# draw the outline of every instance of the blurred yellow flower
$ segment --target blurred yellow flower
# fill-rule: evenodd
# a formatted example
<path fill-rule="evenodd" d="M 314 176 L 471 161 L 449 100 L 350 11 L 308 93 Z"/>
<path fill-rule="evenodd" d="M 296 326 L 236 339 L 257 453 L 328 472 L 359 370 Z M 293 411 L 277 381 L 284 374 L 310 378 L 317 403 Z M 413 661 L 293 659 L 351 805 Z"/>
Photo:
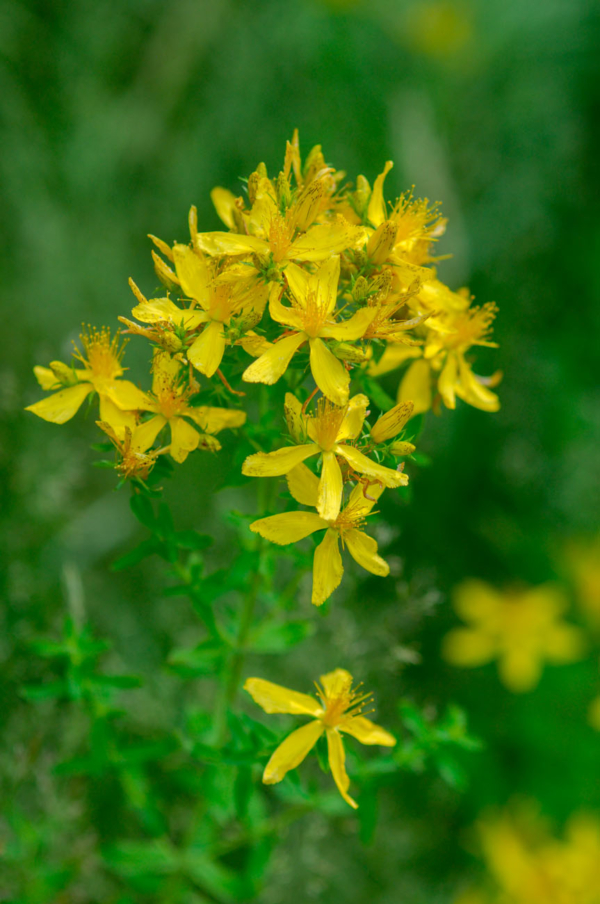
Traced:
<path fill-rule="evenodd" d="M 579 812 L 571 816 L 562 839 L 552 837 L 544 820 L 532 810 L 521 810 L 514 814 L 508 812 L 484 818 L 477 825 L 477 834 L 482 854 L 490 879 L 485 888 L 469 890 L 455 899 L 455 904 L 600 904 L 600 821 L 597 816 Z"/>
<path fill-rule="evenodd" d="M 567 564 L 576 589 L 578 603 L 585 614 L 595 626 L 600 627 L 600 534 L 595 537 L 585 540 L 573 541 L 568 544 L 566 550 Z"/>
<path fill-rule="evenodd" d="M 456 612 L 471 627 L 454 629 L 447 634 L 443 643 L 443 657 L 453 665 L 461 667 L 477 667 L 497 659 L 500 679 L 508 689 L 515 693 L 531 691 L 539 682 L 545 660 L 554 664 L 570 663 L 580 658 L 584 650 L 584 638 L 580 629 L 563 621 L 561 617 L 567 606 L 562 591 L 554 585 L 546 584 L 526 590 L 512 590 L 501 592 L 481 580 L 469 579 L 455 589 L 454 604 Z"/>
<path fill-rule="evenodd" d="M 348 734 L 367 745 L 395 746 L 396 740 L 391 734 L 362 715 L 363 708 L 372 699 L 371 695 L 352 688 L 352 676 L 345 669 L 338 669 L 320 677 L 320 685 L 316 684 L 318 700 L 311 696 L 297 692 L 259 678 L 247 678 L 244 688 L 267 713 L 284 713 L 312 716 L 314 720 L 291 733 L 273 753 L 264 770 L 263 783 L 270 784 L 280 782 L 286 773 L 300 764 L 324 733 L 327 739 L 329 763 L 334 780 L 344 800 L 355 809 L 359 805 L 348 795 L 350 781 L 345 768 L 345 753 L 341 733 Z"/>

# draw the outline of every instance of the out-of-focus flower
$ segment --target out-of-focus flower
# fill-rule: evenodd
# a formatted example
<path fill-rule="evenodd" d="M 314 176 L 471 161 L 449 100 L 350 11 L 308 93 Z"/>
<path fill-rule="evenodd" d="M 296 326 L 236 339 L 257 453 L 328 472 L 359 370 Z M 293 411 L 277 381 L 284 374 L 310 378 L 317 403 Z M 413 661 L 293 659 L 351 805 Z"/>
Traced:
<path fill-rule="evenodd" d="M 396 740 L 391 734 L 362 715 L 365 704 L 371 701 L 371 695 L 352 688 L 352 676 L 345 669 L 338 669 L 320 677 L 320 684 L 316 684 L 318 700 L 311 696 L 297 692 L 259 678 L 247 678 L 244 688 L 267 713 L 284 713 L 312 716 L 314 720 L 291 733 L 275 751 L 266 765 L 263 775 L 263 782 L 269 785 L 281 781 L 286 773 L 300 764 L 324 733 L 327 739 L 329 763 L 334 780 L 344 800 L 355 809 L 358 805 L 348 793 L 350 781 L 345 768 L 345 753 L 341 733 L 348 734 L 367 745 L 395 746 Z"/>
<path fill-rule="evenodd" d="M 476 827 L 482 855 L 488 874 L 488 880 L 483 888 L 466 891 L 455 900 L 455 904 L 551 904 L 600 904 L 600 819 L 593 814 L 577 813 L 570 817 L 562 840 L 552 836 L 545 821 L 530 808 L 522 810 L 515 813 L 507 812 L 483 818 Z"/>
<path fill-rule="evenodd" d="M 539 683 L 544 663 L 562 664 L 575 661 L 582 656 L 584 649 L 584 637 L 580 629 L 563 621 L 562 616 L 567 606 L 564 595 L 558 586 L 547 584 L 525 590 L 499 591 L 483 581 L 469 579 L 455 589 L 454 604 L 456 612 L 471 627 L 453 629 L 444 638 L 443 655 L 447 662 L 460 667 L 477 667 L 497 659 L 500 679 L 510 691 L 517 693 L 531 690 Z"/>
<path fill-rule="evenodd" d="M 566 551 L 567 565 L 576 588 L 577 600 L 582 610 L 586 616 L 595 626 L 600 627 L 600 535 L 586 540 L 573 541 L 567 544 Z"/>

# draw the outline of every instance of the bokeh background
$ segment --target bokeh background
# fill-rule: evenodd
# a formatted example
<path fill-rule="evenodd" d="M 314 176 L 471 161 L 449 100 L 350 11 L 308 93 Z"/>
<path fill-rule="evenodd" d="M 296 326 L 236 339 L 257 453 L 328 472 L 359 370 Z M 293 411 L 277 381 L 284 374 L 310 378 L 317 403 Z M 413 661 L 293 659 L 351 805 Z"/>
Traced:
<path fill-rule="evenodd" d="M 91 809 L 52 772 L 69 729 L 51 706 L 38 711 L 19 697 L 19 687 L 41 674 L 28 642 L 60 625 L 68 592 L 80 601 L 99 634 L 114 641 L 113 659 L 147 676 L 151 689 L 139 697 L 138 718 L 151 726 L 170 722 L 177 690 L 160 668 L 173 643 L 195 630 L 192 613 L 161 595 L 161 568 L 152 562 L 129 573 L 110 573 L 109 563 L 135 540 L 138 529 L 110 474 L 91 468 L 92 419 L 55 428 L 21 411 L 39 396 L 31 368 L 68 355 L 80 323 L 111 324 L 130 307 L 129 275 L 150 293 L 155 285 L 146 233 L 186 241 L 188 206 L 196 203 L 202 230 L 220 227 L 207 195 L 215 183 L 234 189 L 261 159 L 275 172 L 295 126 L 305 153 L 316 142 L 336 167 L 374 179 L 388 158 L 396 164 L 387 181 L 389 198 L 414 184 L 416 194 L 441 201 L 450 225 L 439 249 L 452 257 L 440 266 L 441 277 L 454 288 L 468 284 L 479 301 L 496 300 L 499 351 L 485 350 L 478 371 L 504 370 L 501 411 L 494 416 L 464 406 L 428 420 L 420 445 L 432 464 L 413 473 L 411 501 L 385 511 L 392 526 L 385 537 L 395 576 L 382 584 L 351 582 L 322 622 L 314 660 L 328 670 L 331 647 L 376 688 L 380 713 L 390 713 L 401 695 L 433 710 L 458 701 L 486 748 L 466 758 L 467 789 L 450 789 L 436 774 L 407 775 L 384 796 L 378 826 L 366 847 L 358 838 L 355 822 L 311 816 L 285 834 L 260 899 L 267 904 L 285 899 L 360 902 L 451 903 L 477 871 L 468 829 L 483 810 L 521 795 L 534 799 L 558 828 L 577 809 L 600 809 L 600 736 L 587 722 L 587 707 L 598 691 L 598 645 L 589 631 L 589 656 L 575 665 L 547 669 L 537 690 L 517 697 L 501 686 L 493 665 L 475 672 L 450 668 L 440 658 L 440 637 L 457 622 L 449 603 L 452 586 L 470 575 L 498 584 L 559 581 L 571 592 L 564 544 L 596 533 L 600 508 L 599 269 L 600 15 L 593 0 L 330 0 L 217 0 L 73 0 L 62 3 L 5 0 L 0 11 L 0 201 L 2 322 L 0 371 L 3 600 L 1 615 L 4 827 L 13 853 L 5 875 L 39 871 L 40 859 L 59 865 L 74 851 L 88 861 L 111 830 L 110 799 Z M 231 497 L 208 492 L 221 472 L 192 456 L 169 492 L 182 526 L 218 527 Z M 90 882 L 67 900 L 126 901 L 90 868 Z M 297 654 L 279 681 L 304 686 L 315 671 Z M 18 901 L 42 901 L 33 881 Z M 572 591 L 573 619 L 585 624 Z"/>

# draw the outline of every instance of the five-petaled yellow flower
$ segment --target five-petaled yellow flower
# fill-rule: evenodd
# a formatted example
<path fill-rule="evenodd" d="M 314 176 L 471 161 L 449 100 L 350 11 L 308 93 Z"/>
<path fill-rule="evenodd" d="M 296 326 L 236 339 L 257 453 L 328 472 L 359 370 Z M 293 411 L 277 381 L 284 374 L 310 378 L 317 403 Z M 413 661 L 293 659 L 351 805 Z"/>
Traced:
<path fill-rule="evenodd" d="M 322 463 L 316 505 L 319 515 L 327 521 L 334 521 L 340 513 L 344 481 L 338 458 L 342 458 L 352 470 L 385 487 L 399 487 L 408 483 L 408 476 L 399 471 L 379 465 L 348 443 L 360 434 L 369 402 L 368 398 L 361 394 L 354 396 L 345 407 L 334 406 L 326 399 L 320 399 L 316 416 L 302 416 L 300 403 L 292 394 L 286 394 L 286 414 L 291 433 L 294 429 L 291 420 L 295 421 L 299 432 L 313 442 L 282 448 L 270 453 L 257 453 L 248 457 L 243 464 L 242 470 L 245 475 L 258 477 L 279 476 L 287 474 L 300 463 L 313 456 L 319 455 Z"/>
<path fill-rule="evenodd" d="M 312 603 L 318 605 L 324 603 L 339 585 L 343 574 L 343 565 L 339 547 L 339 540 L 358 564 L 371 573 L 384 577 L 389 574 L 389 566 L 378 554 L 377 542 L 361 529 L 373 506 L 383 491 L 383 487 L 376 484 L 359 484 L 353 489 L 347 504 L 335 519 L 327 520 L 315 513 L 302 511 L 282 513 L 257 520 L 249 526 L 252 531 L 279 545 L 287 545 L 301 540 L 318 531 L 325 530 L 326 534 L 314 553 L 313 572 Z M 319 479 L 303 464 L 298 464 L 286 477 L 292 497 L 302 504 L 315 507 L 318 499 Z"/>
<path fill-rule="evenodd" d="M 310 367 L 315 382 L 322 393 L 336 405 L 343 406 L 348 402 L 350 375 L 339 359 L 335 357 L 323 340 L 330 339 L 348 341 L 359 340 L 377 313 L 373 308 L 362 308 L 346 321 L 336 322 L 335 316 L 340 272 L 340 259 L 337 255 L 327 259 L 314 273 L 310 273 L 290 263 L 285 271 L 291 298 L 291 307 L 281 304 L 278 292 L 272 292 L 269 301 L 269 311 L 272 320 L 289 327 L 289 334 L 285 335 L 248 367 L 242 376 L 245 381 L 272 384 L 276 383 L 286 370 L 294 354 L 307 341 L 310 349 Z"/>
<path fill-rule="evenodd" d="M 561 616 L 566 608 L 566 601 L 560 589 L 551 583 L 530 589 L 500 592 L 483 581 L 470 578 L 455 589 L 454 603 L 457 613 L 472 626 L 451 630 L 444 639 L 443 656 L 449 663 L 461 667 L 478 667 L 497 658 L 500 677 L 507 688 L 515 693 L 531 691 L 539 682 L 545 660 L 557 665 L 572 662 L 580 658 L 584 649 L 583 635 L 580 629 L 563 621 Z"/>
<path fill-rule="evenodd" d="M 246 414 L 243 410 L 190 405 L 190 397 L 199 388 L 193 384 L 187 387 L 180 382 L 181 365 L 180 360 L 158 350 L 154 355 L 152 393 L 147 396 L 141 407 L 155 415 L 137 428 L 136 435 L 141 448 L 148 449 L 168 422 L 171 435 L 169 450 L 172 457 L 179 463 L 184 462 L 189 453 L 199 447 L 217 452 L 221 447 L 214 435 L 224 428 L 234 428 L 242 426 L 246 420 Z M 192 420 L 203 432 L 198 432 L 185 418 Z"/>
<path fill-rule="evenodd" d="M 100 402 L 100 419 L 109 424 L 122 437 L 127 426 L 132 431 L 136 423 L 135 411 L 142 407 L 145 397 L 142 391 L 129 381 L 120 379 L 124 371 L 122 360 L 124 345 L 119 346 L 119 334 L 111 339 L 109 328 L 99 330 L 90 328 L 89 332 L 81 334 L 80 338 L 85 351 L 85 356 L 76 350 L 73 355 L 84 367 L 70 367 L 60 362 L 52 362 L 51 368 L 35 367 L 34 372 L 42 388 L 47 390 L 64 388 L 25 409 L 48 421 L 59 424 L 65 423 L 75 415 L 88 395 L 94 392 L 98 394 Z"/>
<path fill-rule="evenodd" d="M 300 764 L 325 732 L 327 740 L 329 763 L 334 780 L 344 800 L 355 809 L 359 805 L 348 795 L 350 781 L 345 768 L 345 753 L 341 733 L 348 734 L 367 745 L 395 746 L 396 740 L 391 734 L 362 715 L 365 704 L 371 700 L 371 695 L 352 689 L 352 676 L 345 669 L 338 669 L 320 677 L 320 684 L 316 684 L 318 700 L 309 695 L 297 692 L 259 678 L 247 678 L 244 687 L 256 702 L 268 713 L 286 713 L 311 716 L 314 720 L 291 733 L 274 752 L 266 766 L 263 775 L 263 783 L 273 784 L 282 780 L 286 773 Z"/>

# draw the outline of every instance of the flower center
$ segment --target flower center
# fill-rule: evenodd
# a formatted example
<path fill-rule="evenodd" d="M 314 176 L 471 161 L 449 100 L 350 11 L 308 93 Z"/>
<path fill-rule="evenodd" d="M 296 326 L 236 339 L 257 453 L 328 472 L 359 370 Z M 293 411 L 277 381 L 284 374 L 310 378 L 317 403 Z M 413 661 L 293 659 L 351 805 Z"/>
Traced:
<path fill-rule="evenodd" d="M 90 379 L 94 383 L 114 380 L 123 374 L 123 368 L 121 362 L 125 345 L 124 341 L 119 349 L 119 333 L 117 333 L 111 341 L 110 329 L 106 328 L 98 329 L 89 327 L 89 332 L 80 334 L 80 338 L 85 351 L 85 358 L 77 349 L 73 354 L 90 373 Z"/>

